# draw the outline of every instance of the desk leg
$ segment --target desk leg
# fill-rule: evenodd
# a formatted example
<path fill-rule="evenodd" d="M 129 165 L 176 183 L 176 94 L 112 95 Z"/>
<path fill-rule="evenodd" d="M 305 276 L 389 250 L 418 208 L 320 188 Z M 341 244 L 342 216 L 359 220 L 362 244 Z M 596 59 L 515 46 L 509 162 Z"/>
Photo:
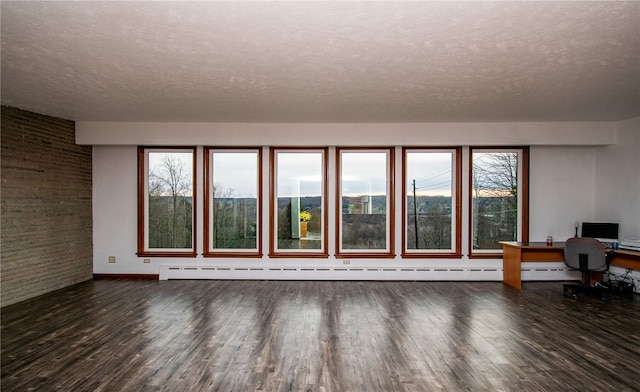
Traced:
<path fill-rule="evenodd" d="M 503 246 L 503 282 L 506 284 L 521 290 L 521 261 L 522 257 L 521 248 L 508 246 Z"/>

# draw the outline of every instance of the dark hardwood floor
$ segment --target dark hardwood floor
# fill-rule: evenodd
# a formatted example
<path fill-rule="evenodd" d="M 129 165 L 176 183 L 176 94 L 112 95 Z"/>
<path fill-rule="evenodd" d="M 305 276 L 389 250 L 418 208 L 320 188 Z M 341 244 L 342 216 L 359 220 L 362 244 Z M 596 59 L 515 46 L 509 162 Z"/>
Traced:
<path fill-rule="evenodd" d="M 563 297 L 561 282 L 526 282 L 521 292 L 496 282 L 341 282 L 263 281 L 184 281 L 96 280 L 77 285 L 47 295 L 2 309 L 1 332 L 1 391 L 13 391 L 465 391 L 636 391 L 640 389 L 640 301 L 615 297 L 607 300 L 583 295 L 576 299 Z"/>

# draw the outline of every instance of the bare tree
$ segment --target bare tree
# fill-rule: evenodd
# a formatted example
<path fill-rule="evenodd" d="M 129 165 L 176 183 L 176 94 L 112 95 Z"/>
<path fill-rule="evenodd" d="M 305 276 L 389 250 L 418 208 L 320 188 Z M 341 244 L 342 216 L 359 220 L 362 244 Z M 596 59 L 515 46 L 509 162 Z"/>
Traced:
<path fill-rule="evenodd" d="M 150 222 L 150 232 L 153 220 L 156 232 L 150 233 L 150 247 L 152 234 L 155 239 L 154 247 L 163 248 L 186 248 L 191 247 L 192 219 L 191 215 L 192 207 L 188 197 L 191 190 L 191 179 L 182 161 L 173 154 L 164 154 L 160 165 L 152 169 L 149 174 Z"/>
<path fill-rule="evenodd" d="M 517 201 L 518 183 L 517 173 L 518 165 L 518 156 L 514 153 L 507 152 L 503 153 L 494 153 L 486 154 L 478 159 L 481 163 L 474 162 L 473 169 L 473 185 L 476 198 L 481 195 L 486 196 L 498 197 L 503 196 L 514 196 Z"/>
<path fill-rule="evenodd" d="M 450 214 L 451 206 L 451 198 L 421 196 L 416 199 L 420 206 L 416 208 L 417 213 L 409 212 L 407 222 L 414 222 L 407 225 L 407 243 L 408 249 L 447 249 L 451 247 L 451 218 Z M 409 211 L 413 211 L 412 209 L 413 197 L 409 197 L 408 200 Z M 416 225 L 418 236 L 416 245 Z"/>
<path fill-rule="evenodd" d="M 501 153 L 487 153 L 474 157 L 472 182 L 474 198 L 473 214 L 474 232 L 474 248 L 486 249 L 499 248 L 498 242 L 502 240 L 515 240 L 517 236 L 518 172 L 518 154 L 511 152 L 503 152 Z"/>
<path fill-rule="evenodd" d="M 237 240 L 239 236 L 237 225 L 233 223 L 234 215 L 234 209 L 236 206 L 233 198 L 234 190 L 231 188 L 225 189 L 218 184 L 214 184 L 212 191 L 213 193 L 213 209 L 212 213 L 213 225 L 213 243 L 214 248 L 231 248 L 238 247 L 233 245 L 233 240 Z M 228 233 L 231 229 L 234 233 Z"/>

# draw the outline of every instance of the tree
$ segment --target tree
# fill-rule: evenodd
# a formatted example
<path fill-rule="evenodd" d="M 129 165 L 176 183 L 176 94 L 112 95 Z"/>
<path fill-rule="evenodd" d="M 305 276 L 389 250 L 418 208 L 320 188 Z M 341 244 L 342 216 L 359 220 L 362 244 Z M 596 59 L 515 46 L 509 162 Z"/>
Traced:
<path fill-rule="evenodd" d="M 473 155 L 473 169 L 472 182 L 474 199 L 473 203 L 474 249 L 500 249 L 499 241 L 517 240 L 518 182 L 518 154 L 514 152 L 493 152 Z"/>
<path fill-rule="evenodd" d="M 160 164 L 150 170 L 149 177 L 149 248 L 190 248 L 192 244 L 192 228 L 193 224 L 192 215 L 192 200 L 189 194 L 191 190 L 191 182 L 183 161 L 173 154 L 168 153 L 163 155 Z"/>
<path fill-rule="evenodd" d="M 225 249 L 241 249 L 248 248 L 253 249 L 256 245 L 255 231 L 257 228 L 256 199 L 240 198 L 234 196 L 234 189 L 230 188 L 224 188 L 219 185 L 214 185 L 213 190 L 212 216 L 213 224 L 213 247 Z"/>
<path fill-rule="evenodd" d="M 415 209 L 416 213 L 414 214 L 413 210 L 414 197 L 407 197 L 408 210 L 407 221 L 407 249 L 447 249 L 451 248 L 451 226 L 452 222 L 450 213 L 451 209 L 451 198 L 447 197 L 437 197 L 421 196 L 414 199 L 417 205 Z M 416 225 L 417 227 L 418 237 L 416 242 Z"/>
<path fill-rule="evenodd" d="M 446 249 L 451 247 L 451 221 L 444 206 L 441 204 L 434 204 L 427 209 L 427 214 L 429 225 L 431 230 L 425 231 L 424 238 L 425 243 L 424 247 L 428 249 Z"/>

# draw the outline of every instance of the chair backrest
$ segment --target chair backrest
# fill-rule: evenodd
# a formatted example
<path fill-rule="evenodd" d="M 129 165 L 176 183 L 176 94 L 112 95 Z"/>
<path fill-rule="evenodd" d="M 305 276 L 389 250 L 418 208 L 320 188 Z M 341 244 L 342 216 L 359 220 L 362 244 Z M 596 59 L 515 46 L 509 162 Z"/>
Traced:
<path fill-rule="evenodd" d="M 582 271 L 602 271 L 607 270 L 608 266 L 605 249 L 601 242 L 593 238 L 570 238 L 565 242 L 564 251 L 564 256 L 565 262 L 569 267 L 578 269 Z"/>

